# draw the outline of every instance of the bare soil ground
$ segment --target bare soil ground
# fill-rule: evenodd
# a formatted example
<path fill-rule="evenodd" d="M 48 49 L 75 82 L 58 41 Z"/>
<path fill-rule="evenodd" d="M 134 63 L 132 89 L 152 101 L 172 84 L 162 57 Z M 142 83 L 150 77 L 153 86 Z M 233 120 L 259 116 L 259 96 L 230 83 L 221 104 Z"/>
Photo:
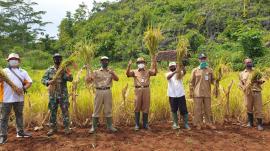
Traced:
<path fill-rule="evenodd" d="M 205 151 L 217 150 L 232 151 L 245 151 L 249 150 L 254 151 L 265 151 L 270 150 L 270 125 L 265 126 L 265 130 L 261 132 L 257 131 L 255 127 L 250 129 L 236 125 L 227 124 L 223 125 L 219 125 L 217 130 L 204 129 L 200 131 L 194 129 L 189 131 L 182 129 L 175 131 L 171 129 L 171 123 L 167 122 L 158 122 L 160 123 L 151 124 L 151 130 L 147 131 L 143 129 L 138 132 L 134 132 L 133 127 L 127 127 L 117 126 L 120 132 L 114 133 L 108 133 L 104 126 L 101 126 L 96 134 L 88 134 L 88 129 L 78 128 L 73 129 L 73 134 L 66 136 L 61 128 L 56 135 L 47 138 L 45 130 L 33 132 L 33 138 L 16 138 L 15 129 L 11 128 L 9 131 L 8 142 L 0 147 L 0 151 L 52 151 L 86 151 L 90 150 L 107 151 L 184 151 L 182 150 L 191 151 L 198 151 L 196 150 Z"/>

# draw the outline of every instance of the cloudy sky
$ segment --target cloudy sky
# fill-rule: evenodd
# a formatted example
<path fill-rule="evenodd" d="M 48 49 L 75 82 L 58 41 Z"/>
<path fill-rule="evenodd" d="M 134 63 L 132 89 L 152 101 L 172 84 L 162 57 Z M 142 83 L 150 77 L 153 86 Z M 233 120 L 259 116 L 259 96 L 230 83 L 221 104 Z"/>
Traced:
<path fill-rule="evenodd" d="M 50 24 L 46 25 L 45 29 L 46 31 L 45 33 L 50 35 L 51 36 L 57 37 L 58 27 L 63 17 L 64 18 L 65 16 L 67 11 L 69 11 L 74 12 L 83 1 L 88 7 L 90 11 L 92 7 L 92 4 L 94 0 L 31 0 L 38 3 L 39 5 L 35 7 L 36 10 L 40 10 L 48 12 L 43 16 L 43 20 L 49 22 L 53 22 Z M 116 0 L 96 0 L 96 2 L 114 1 Z"/>

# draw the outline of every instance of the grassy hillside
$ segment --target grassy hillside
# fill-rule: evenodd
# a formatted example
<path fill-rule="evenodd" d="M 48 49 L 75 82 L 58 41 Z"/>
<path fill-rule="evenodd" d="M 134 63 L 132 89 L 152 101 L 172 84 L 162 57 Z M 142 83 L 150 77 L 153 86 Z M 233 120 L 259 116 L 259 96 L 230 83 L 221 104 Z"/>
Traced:
<path fill-rule="evenodd" d="M 176 49 L 177 37 L 184 34 L 189 40 L 191 44 L 189 49 L 192 57 L 196 56 L 198 52 L 207 52 L 212 58 L 211 62 L 214 63 L 221 58 L 226 62 L 231 62 L 234 69 L 241 69 L 242 60 L 246 57 L 253 57 L 260 66 L 270 65 L 267 61 L 270 55 L 268 55 L 270 38 L 269 34 L 270 26 L 270 0 L 256 0 L 252 1 L 244 0 L 188 0 L 190 1 L 182 0 L 123 0 L 116 3 L 108 3 L 96 4 L 89 19 L 78 22 L 74 22 L 71 29 L 73 34 L 68 39 L 65 34 L 60 34 L 60 38 L 66 40 L 65 50 L 72 50 L 73 46 L 77 41 L 85 39 L 97 45 L 97 55 L 107 55 L 112 57 L 116 60 L 127 60 L 130 58 L 147 55 L 148 53 L 143 42 L 143 34 L 148 25 L 160 26 L 165 37 L 160 46 L 160 50 Z M 60 33 L 67 32 L 64 30 L 60 30 Z M 190 63 L 194 62 L 191 58 Z"/>

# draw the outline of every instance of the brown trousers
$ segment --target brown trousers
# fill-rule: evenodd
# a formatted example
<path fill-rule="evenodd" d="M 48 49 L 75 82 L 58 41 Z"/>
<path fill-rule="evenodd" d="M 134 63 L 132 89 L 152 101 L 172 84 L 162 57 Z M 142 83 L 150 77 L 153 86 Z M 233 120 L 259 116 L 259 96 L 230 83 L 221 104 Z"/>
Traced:
<path fill-rule="evenodd" d="M 149 87 L 147 88 L 135 88 L 135 112 L 139 112 L 142 111 L 144 113 L 149 113 L 150 103 L 150 89 Z"/>
<path fill-rule="evenodd" d="M 197 97 L 199 98 L 194 98 L 194 118 L 193 122 L 195 126 L 201 125 L 203 121 L 203 112 L 205 116 L 205 122 L 208 124 L 212 123 L 211 116 L 212 118 L 211 105 L 211 98 L 207 97 Z"/>
<path fill-rule="evenodd" d="M 94 101 L 94 109 L 92 117 L 99 117 L 100 113 L 102 109 L 103 103 L 104 105 L 104 116 L 107 117 L 112 117 L 112 93 L 110 89 L 106 90 L 96 90 Z"/>
<path fill-rule="evenodd" d="M 251 93 L 247 94 L 245 94 L 245 100 L 247 111 L 248 113 L 252 113 L 254 112 L 256 118 L 263 118 L 262 107 L 262 95 L 260 91 L 252 91 Z"/>

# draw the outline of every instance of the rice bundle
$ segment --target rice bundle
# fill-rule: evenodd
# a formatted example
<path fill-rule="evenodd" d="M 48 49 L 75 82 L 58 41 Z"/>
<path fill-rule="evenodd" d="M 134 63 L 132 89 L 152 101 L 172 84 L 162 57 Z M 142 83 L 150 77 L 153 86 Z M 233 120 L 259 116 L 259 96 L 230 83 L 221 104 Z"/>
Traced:
<path fill-rule="evenodd" d="M 219 64 L 214 70 L 215 83 L 214 86 L 213 93 L 216 98 L 218 97 L 220 93 L 219 88 L 220 82 L 223 74 L 222 69 L 222 64 Z"/>
<path fill-rule="evenodd" d="M 4 69 L 0 68 L 0 79 L 4 81 L 11 87 L 13 91 L 20 95 L 21 93 L 20 89 L 11 81 L 3 70 Z"/>
<path fill-rule="evenodd" d="M 59 83 L 57 81 L 61 78 L 62 78 L 63 75 L 66 71 L 69 66 L 74 65 L 75 65 L 76 55 L 77 57 L 77 52 L 74 52 L 70 57 L 63 61 L 57 71 L 52 80 L 52 84 L 49 87 L 49 91 L 52 95 L 56 89 L 57 88 Z"/>
<path fill-rule="evenodd" d="M 251 89 L 253 85 L 256 81 L 261 80 L 261 79 L 263 76 L 262 72 L 258 71 L 260 70 L 256 70 L 252 72 L 251 76 L 249 76 L 249 78 L 247 80 L 247 84 L 244 90 L 248 95 L 251 91 Z"/>
<path fill-rule="evenodd" d="M 162 35 L 160 28 L 154 28 L 151 26 L 149 26 L 147 30 L 144 34 L 144 40 L 145 44 L 148 49 L 151 56 L 151 57 L 155 56 L 157 50 L 160 42 L 162 41 L 164 37 Z"/>
<path fill-rule="evenodd" d="M 79 52 L 80 58 L 82 58 L 82 59 L 84 63 L 84 65 L 90 65 L 90 63 L 93 59 L 95 55 L 95 46 L 92 44 L 85 41 L 83 41 L 85 42 L 81 41 L 79 42 L 75 45 L 75 49 Z"/>
<path fill-rule="evenodd" d="M 230 71 L 231 73 L 231 69 L 230 64 L 225 63 L 224 65 L 221 60 L 219 64 L 218 62 L 218 65 L 215 67 L 214 72 L 215 82 L 214 86 L 213 93 L 216 98 L 220 95 L 219 84 L 220 86 L 220 81 L 222 80 L 223 76 L 229 73 Z"/>
<path fill-rule="evenodd" d="M 177 75 L 177 79 L 182 79 L 183 75 L 181 71 L 183 68 L 183 60 L 184 58 L 187 54 L 188 49 L 189 45 L 189 41 L 186 37 L 182 36 L 181 35 L 178 39 L 178 43 L 176 51 L 177 52 L 176 55 L 177 55 L 176 58 L 178 64 L 177 69 L 180 72 Z"/>
<path fill-rule="evenodd" d="M 82 57 L 82 59 L 84 66 L 85 70 L 86 68 L 87 73 L 87 77 L 89 77 L 92 72 L 92 70 L 90 66 L 91 62 L 94 58 L 95 54 L 95 46 L 92 44 L 88 42 L 84 41 L 82 41 L 78 42 L 75 46 L 75 48 L 79 53 L 81 59 Z M 87 81 L 86 79 L 86 84 L 90 84 L 91 83 L 87 82 Z"/>
<path fill-rule="evenodd" d="M 251 78 L 251 82 L 255 82 L 261 79 L 263 75 L 262 74 L 259 70 L 256 70 L 252 73 Z"/>
<path fill-rule="evenodd" d="M 264 69 L 263 72 L 263 78 L 267 80 L 269 80 L 270 76 L 270 68 L 266 68 L 268 69 Z"/>

